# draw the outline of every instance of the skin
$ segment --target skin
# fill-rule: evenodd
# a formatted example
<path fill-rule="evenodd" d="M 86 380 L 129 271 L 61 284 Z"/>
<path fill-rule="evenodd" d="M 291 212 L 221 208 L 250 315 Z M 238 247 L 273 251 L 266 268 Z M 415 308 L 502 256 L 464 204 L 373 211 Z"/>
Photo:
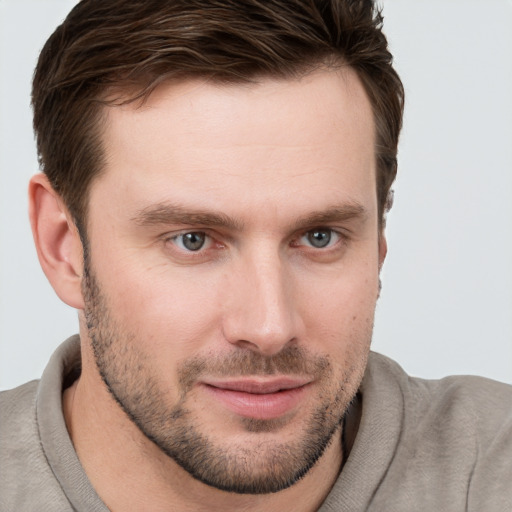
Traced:
<path fill-rule="evenodd" d="M 107 109 L 104 142 L 107 159 L 106 169 L 91 186 L 87 227 L 90 256 L 85 274 L 80 239 L 68 212 L 43 175 L 34 176 L 30 189 L 32 226 L 42 266 L 60 298 L 80 311 L 80 333 L 82 341 L 82 375 L 64 394 L 64 413 L 73 444 L 93 486 L 111 510 L 317 510 L 335 482 L 343 460 L 339 423 L 362 379 L 370 345 L 374 311 L 379 289 L 379 271 L 386 253 L 386 242 L 379 230 L 375 184 L 374 127 L 371 106 L 353 70 L 319 70 L 298 80 L 264 80 L 252 85 L 220 85 L 196 81 L 161 85 L 142 107 L 133 104 Z M 269 463 L 278 453 L 284 469 L 304 463 L 281 454 L 303 451 L 304 442 L 312 437 L 310 423 L 320 409 L 334 429 L 328 445 L 304 477 L 276 493 L 254 494 L 226 492 L 192 476 L 146 436 L 145 426 L 165 444 L 165 432 L 175 425 L 167 417 L 179 407 L 185 408 L 184 430 L 196 430 L 214 449 L 235 461 L 234 474 L 275 480 L 280 473 Z M 240 412 L 227 405 L 210 385 L 234 380 L 265 385 L 279 378 L 290 378 L 300 389 L 300 399 L 279 413 L 261 397 Z M 185 249 L 182 234 L 204 232 L 207 242 L 198 252 Z M 312 246 L 314 230 L 332 238 L 325 248 Z M 159 422 L 148 411 L 150 400 L 165 419 Z M 122 409 L 142 415 L 137 426 Z"/>

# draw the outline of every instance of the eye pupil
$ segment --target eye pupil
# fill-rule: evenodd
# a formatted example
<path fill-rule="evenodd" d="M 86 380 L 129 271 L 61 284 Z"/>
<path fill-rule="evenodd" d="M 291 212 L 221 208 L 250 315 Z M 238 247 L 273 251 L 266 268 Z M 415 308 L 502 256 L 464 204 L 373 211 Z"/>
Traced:
<path fill-rule="evenodd" d="M 196 251 L 202 248 L 205 242 L 205 234 L 198 232 L 190 232 L 192 233 L 185 233 L 182 237 L 183 246 L 187 249 L 191 251 Z"/>
<path fill-rule="evenodd" d="M 331 239 L 331 234 L 330 230 L 315 230 L 308 233 L 308 240 L 313 247 L 320 248 L 324 248 L 330 243 Z"/>

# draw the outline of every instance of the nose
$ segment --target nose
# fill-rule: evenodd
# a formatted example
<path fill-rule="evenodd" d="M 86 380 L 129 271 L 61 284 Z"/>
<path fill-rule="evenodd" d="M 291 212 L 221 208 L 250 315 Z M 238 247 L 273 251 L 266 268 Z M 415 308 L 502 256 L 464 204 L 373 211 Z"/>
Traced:
<path fill-rule="evenodd" d="M 291 276 L 283 264 L 278 254 L 269 254 L 265 256 L 261 254 L 246 258 L 228 278 L 229 285 L 225 291 L 229 296 L 225 302 L 227 306 L 224 311 L 223 328 L 225 338 L 229 343 L 258 352 L 266 356 L 277 354 L 287 345 L 297 341 L 301 334 L 302 323 L 296 304 L 298 298 L 294 292 Z"/>

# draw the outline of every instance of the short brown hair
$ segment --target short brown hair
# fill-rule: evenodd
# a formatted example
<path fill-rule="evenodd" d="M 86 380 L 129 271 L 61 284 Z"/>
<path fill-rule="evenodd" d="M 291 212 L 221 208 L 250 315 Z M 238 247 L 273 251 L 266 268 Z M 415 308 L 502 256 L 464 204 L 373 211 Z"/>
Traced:
<path fill-rule="evenodd" d="M 34 121 L 40 165 L 56 192 L 60 194 L 78 226 L 85 228 L 89 187 L 92 181 L 102 170 L 104 164 L 101 137 L 101 120 L 107 92 L 118 87 L 132 91 L 131 100 L 147 97 L 156 86 L 164 81 L 203 77 L 220 81 L 238 83 L 265 77 L 293 78 L 320 65 L 348 65 L 356 71 L 372 104 L 376 129 L 377 190 L 380 223 L 389 205 L 390 188 L 396 176 L 398 139 L 403 115 L 403 86 L 392 65 L 392 58 L 382 31 L 382 13 L 370 0 L 81 0 L 46 43 L 41 53 L 34 76 L 32 98 Z"/>

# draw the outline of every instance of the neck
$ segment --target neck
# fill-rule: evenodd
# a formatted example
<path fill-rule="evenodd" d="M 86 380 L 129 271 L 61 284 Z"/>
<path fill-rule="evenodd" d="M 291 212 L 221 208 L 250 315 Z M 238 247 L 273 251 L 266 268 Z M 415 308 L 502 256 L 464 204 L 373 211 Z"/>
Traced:
<path fill-rule="evenodd" d="M 64 394 L 64 413 L 68 429 L 79 458 L 90 481 L 100 497 L 112 512 L 120 511 L 148 509 L 156 512 L 172 510 L 221 511 L 238 510 L 271 512 L 275 510 L 300 512 L 313 511 L 319 508 L 337 479 L 343 460 L 341 432 L 337 432 L 322 456 L 312 469 L 299 481 L 285 490 L 271 494 L 259 495 L 244 495 L 217 490 L 193 478 L 142 434 L 114 401 L 99 378 L 91 379 L 83 375 Z M 349 440 L 354 436 L 346 433 L 344 437 Z"/>

